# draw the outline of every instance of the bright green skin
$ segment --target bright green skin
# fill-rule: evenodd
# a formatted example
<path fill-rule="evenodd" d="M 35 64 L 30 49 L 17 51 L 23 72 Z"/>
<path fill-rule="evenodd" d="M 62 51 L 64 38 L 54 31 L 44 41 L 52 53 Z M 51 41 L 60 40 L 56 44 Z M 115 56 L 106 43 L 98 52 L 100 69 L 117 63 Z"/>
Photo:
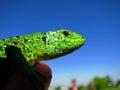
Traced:
<path fill-rule="evenodd" d="M 22 53 L 28 62 L 32 60 L 37 61 L 44 60 L 48 60 L 56 58 L 62 56 L 66 55 L 79 48 L 84 44 L 86 40 L 85 39 L 83 36 L 71 31 L 62 29 L 61 30 L 51 31 L 44 33 L 41 32 L 33 34 L 21 36 L 11 37 L 13 38 L 8 38 L 1 40 L 0 41 L 0 57 L 5 58 L 6 58 L 5 49 L 7 46 L 12 45 L 19 47 L 21 49 Z"/>

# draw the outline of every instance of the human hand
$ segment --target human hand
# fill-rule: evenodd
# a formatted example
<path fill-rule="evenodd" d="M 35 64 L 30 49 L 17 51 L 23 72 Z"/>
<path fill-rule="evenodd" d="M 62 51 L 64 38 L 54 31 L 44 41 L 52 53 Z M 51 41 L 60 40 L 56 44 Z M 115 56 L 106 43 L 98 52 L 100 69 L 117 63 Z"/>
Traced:
<path fill-rule="evenodd" d="M 19 71 L 20 70 L 17 71 L 12 75 L 11 76 L 6 82 L 3 88 L 4 89 L 0 89 L 1 90 L 36 90 L 35 87 L 31 85 L 31 83 L 29 79 L 28 78 L 26 82 L 25 79 L 25 75 L 21 70 Z M 41 73 L 46 77 L 46 81 L 42 84 L 44 85 L 42 87 L 41 84 L 37 83 L 39 84 L 39 88 L 37 90 L 48 90 L 52 77 L 52 74 L 51 69 L 47 64 L 43 63 L 38 63 L 35 68 L 37 69 L 35 70 L 39 70 L 37 71 Z M 42 78 L 41 75 L 40 77 L 36 77 L 38 78 Z M 43 88 L 44 86 L 44 89 Z"/>
<path fill-rule="evenodd" d="M 12 47 L 12 48 L 10 47 L 7 51 L 6 53 L 8 57 L 6 58 L 8 59 L 4 59 L 0 58 L 2 59 L 0 63 L 0 69 L 1 75 L 0 82 L 2 86 L 0 86 L 0 90 L 48 90 L 51 80 L 52 76 L 52 72 L 50 67 L 46 64 L 41 62 L 42 63 L 37 63 L 32 71 L 32 75 L 28 74 L 28 76 L 24 69 L 24 67 L 21 67 L 22 64 L 24 64 L 20 62 L 25 60 L 24 59 L 21 54 L 20 50 L 18 48 Z M 21 55 L 22 59 L 21 57 L 19 60 L 18 55 Z M 25 68 L 29 66 L 25 65 Z M 37 84 L 37 89 L 36 87 Z M 27 80 L 26 78 L 27 76 Z M 42 85 L 41 83 L 42 81 Z M 14 49 L 16 50 L 13 50 Z"/>

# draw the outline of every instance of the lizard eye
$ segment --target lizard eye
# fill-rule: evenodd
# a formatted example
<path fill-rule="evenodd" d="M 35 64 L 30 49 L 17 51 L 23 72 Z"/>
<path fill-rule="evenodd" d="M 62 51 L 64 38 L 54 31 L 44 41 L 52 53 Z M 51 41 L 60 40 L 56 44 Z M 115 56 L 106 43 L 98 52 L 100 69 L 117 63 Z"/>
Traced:
<path fill-rule="evenodd" d="M 46 42 L 46 37 L 44 36 L 43 35 L 42 39 L 45 44 Z"/>
<path fill-rule="evenodd" d="M 67 31 L 63 31 L 63 33 L 65 36 L 69 36 L 70 35 Z"/>
<path fill-rule="evenodd" d="M 16 38 L 20 38 L 20 36 L 16 36 Z"/>

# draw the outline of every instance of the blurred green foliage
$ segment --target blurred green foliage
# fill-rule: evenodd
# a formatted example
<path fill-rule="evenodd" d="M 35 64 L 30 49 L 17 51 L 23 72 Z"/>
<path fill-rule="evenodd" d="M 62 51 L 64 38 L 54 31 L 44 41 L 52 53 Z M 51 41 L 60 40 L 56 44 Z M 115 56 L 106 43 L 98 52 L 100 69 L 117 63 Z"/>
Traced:
<path fill-rule="evenodd" d="M 96 77 L 96 79 L 95 77 L 93 81 L 96 88 L 98 90 L 107 88 L 108 84 L 108 82 L 106 78 L 98 77 Z"/>
<path fill-rule="evenodd" d="M 82 85 L 81 84 L 78 88 L 80 89 L 78 90 L 86 90 L 86 86 Z"/>
<path fill-rule="evenodd" d="M 119 79 L 116 83 L 116 87 L 120 88 L 120 81 Z"/>
<path fill-rule="evenodd" d="M 58 86 L 54 89 L 57 90 L 61 90 L 61 86 Z"/>
<path fill-rule="evenodd" d="M 118 80 L 115 82 L 114 83 L 110 76 L 106 76 L 104 77 L 96 77 L 92 79 L 88 85 L 82 85 L 78 86 L 79 90 L 120 90 L 120 80 Z M 62 90 L 61 87 L 62 86 L 58 86 L 54 89 L 57 90 Z"/>

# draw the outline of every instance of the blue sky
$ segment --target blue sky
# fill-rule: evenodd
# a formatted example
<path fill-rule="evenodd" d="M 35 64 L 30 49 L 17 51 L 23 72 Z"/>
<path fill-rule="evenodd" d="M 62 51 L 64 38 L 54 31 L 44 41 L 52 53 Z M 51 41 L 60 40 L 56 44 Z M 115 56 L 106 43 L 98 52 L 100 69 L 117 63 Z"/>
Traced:
<path fill-rule="evenodd" d="M 72 78 L 78 79 L 77 80 L 79 85 L 80 83 L 85 84 L 89 82 L 94 76 L 101 76 L 108 75 L 108 74 L 115 80 L 119 78 L 120 78 L 120 5 L 119 7 L 120 1 L 118 0 L 58 0 L 60 1 L 54 0 L 1 0 L 0 3 L 0 39 L 13 36 L 29 34 L 39 32 L 45 32 L 50 30 L 63 29 L 69 29 L 85 36 L 87 40 L 86 44 L 80 49 L 69 55 L 50 61 L 46 61 L 47 64 L 52 68 L 53 74 L 53 78 L 51 84 L 52 85 L 69 85 Z"/>

